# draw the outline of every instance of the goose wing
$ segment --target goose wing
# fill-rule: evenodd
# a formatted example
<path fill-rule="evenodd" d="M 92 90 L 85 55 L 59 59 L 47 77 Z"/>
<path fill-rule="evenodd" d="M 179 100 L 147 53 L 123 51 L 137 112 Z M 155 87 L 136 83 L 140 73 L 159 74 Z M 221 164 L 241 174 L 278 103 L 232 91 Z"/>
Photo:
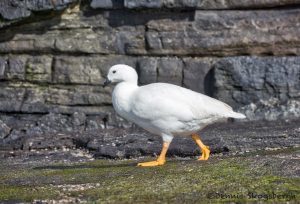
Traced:
<path fill-rule="evenodd" d="M 155 83 L 140 87 L 132 99 L 132 112 L 135 116 L 149 120 L 155 120 L 165 118 L 173 118 L 182 121 L 188 121 L 206 119 L 212 117 L 225 117 L 227 113 L 232 111 L 232 108 L 228 105 L 222 102 L 202 94 L 194 92 L 190 90 L 175 85 L 162 83 Z"/>

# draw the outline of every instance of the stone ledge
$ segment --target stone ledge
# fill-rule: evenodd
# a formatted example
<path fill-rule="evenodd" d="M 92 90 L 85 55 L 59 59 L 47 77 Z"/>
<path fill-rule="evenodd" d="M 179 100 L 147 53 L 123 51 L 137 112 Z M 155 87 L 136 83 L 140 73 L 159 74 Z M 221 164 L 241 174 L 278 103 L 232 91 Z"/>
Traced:
<path fill-rule="evenodd" d="M 150 21 L 147 25 L 148 29 L 145 34 L 147 48 L 147 52 L 156 55 L 170 55 L 217 56 L 252 55 L 300 55 L 300 42 L 298 36 L 299 30 L 299 26 L 294 26 L 299 24 L 299 15 L 300 9 L 291 9 L 289 10 L 278 10 L 238 11 L 196 11 L 195 18 L 193 22 L 178 22 L 170 20 L 156 20 Z"/>
<path fill-rule="evenodd" d="M 19 55 L 0 56 L 0 82 L 2 98 L 0 100 L 0 108 L 2 112 L 22 111 L 27 113 L 34 112 L 44 113 L 53 111 L 65 113 L 69 113 L 79 107 L 83 110 L 85 106 L 89 112 L 92 106 L 98 106 L 111 104 L 111 88 L 103 89 L 101 85 L 108 70 L 114 64 L 127 64 L 137 69 L 139 76 L 139 81 L 141 85 L 157 82 L 167 82 L 183 86 L 198 92 L 212 96 L 227 103 L 236 108 L 247 106 L 252 110 L 250 106 L 257 103 L 261 100 L 276 99 L 278 104 L 293 100 L 298 101 L 300 96 L 299 77 L 300 57 L 258 57 L 252 56 L 216 58 L 182 57 L 125 57 L 121 55 L 105 56 L 101 55 L 87 56 L 59 56 L 43 55 L 37 56 Z M 17 102 L 11 103 L 12 98 L 17 98 Z M 288 119 L 289 115 L 278 116 L 277 118 L 283 117 Z M 270 116 L 261 118 L 258 114 L 257 118 L 266 119 Z M 255 120 L 255 116 L 250 117 Z"/>
<path fill-rule="evenodd" d="M 261 8 L 270 8 L 295 5 L 300 5 L 300 0 L 263 0 L 259 1 L 251 0 L 246 1 L 234 0 L 226 0 L 222 1 L 218 0 L 150 0 L 152 1 L 146 0 L 92 0 L 90 4 L 92 8 L 97 9 L 125 9 L 123 8 L 132 9 L 163 9 L 161 8 L 170 9 L 184 9 L 207 10 L 211 10 L 234 9 L 247 9 L 252 8 L 250 9 Z"/>
<path fill-rule="evenodd" d="M 266 55 L 283 56 L 300 55 L 300 41 L 298 37 L 300 30 L 299 23 L 300 19 L 299 15 L 300 9 L 285 9 L 279 10 L 271 9 L 269 10 L 243 11 L 203 11 L 175 13 L 162 11 L 156 12 L 155 14 L 147 12 L 140 17 L 141 13 L 137 11 L 132 12 L 120 11 L 108 11 L 91 14 L 90 18 L 86 17 L 84 13 L 76 13 L 76 18 L 70 24 L 66 17 L 55 26 L 51 26 L 51 20 L 44 21 L 14 28 L 1 33 L 0 54 L 20 53 L 29 54 L 35 53 L 54 54 L 88 54 L 108 54 L 143 56 L 199 56 L 218 56 L 253 55 Z M 46 32 L 43 32 L 50 27 L 52 28 Z M 74 27 L 75 23 L 79 27 Z"/>

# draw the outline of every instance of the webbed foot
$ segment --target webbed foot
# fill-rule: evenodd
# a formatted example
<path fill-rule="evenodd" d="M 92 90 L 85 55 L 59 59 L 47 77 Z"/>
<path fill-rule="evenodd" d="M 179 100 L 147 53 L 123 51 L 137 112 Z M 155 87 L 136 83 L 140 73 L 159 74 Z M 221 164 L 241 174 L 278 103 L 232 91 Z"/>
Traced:
<path fill-rule="evenodd" d="M 202 148 L 201 151 L 202 151 L 202 155 L 200 156 L 198 160 L 208 160 L 210 154 L 210 150 L 208 146 L 206 146 Z"/>
<path fill-rule="evenodd" d="M 166 161 L 161 159 L 162 160 L 159 159 L 155 161 L 146 162 L 138 163 L 137 167 L 138 166 L 145 167 L 157 166 L 164 165 Z"/>

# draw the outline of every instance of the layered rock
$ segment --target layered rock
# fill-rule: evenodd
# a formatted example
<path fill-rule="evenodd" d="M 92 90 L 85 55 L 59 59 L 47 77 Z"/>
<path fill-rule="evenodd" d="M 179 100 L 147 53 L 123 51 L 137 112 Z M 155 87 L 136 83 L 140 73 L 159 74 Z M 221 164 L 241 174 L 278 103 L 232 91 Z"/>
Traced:
<path fill-rule="evenodd" d="M 95 11 L 78 11 L 74 14 L 64 14 L 61 19 L 55 19 L 60 22 L 52 28 L 48 26 L 54 19 L 31 24 L 7 30 L 1 35 L 5 40 L 0 43 L 0 53 L 26 53 L 35 52 L 44 53 L 93 54 L 159 55 L 198 56 L 223 56 L 246 55 L 299 55 L 300 42 L 298 36 L 300 29 L 299 23 L 300 19 L 300 9 L 290 9 L 282 10 L 272 9 L 270 10 L 244 11 L 188 11 L 175 15 L 169 11 L 156 11 L 150 14 L 146 12 L 141 19 L 139 11 L 105 11 L 101 12 Z M 84 15 L 93 15 L 89 19 Z M 80 29 L 80 33 L 71 29 Z M 77 28 L 72 26 L 78 22 Z M 48 32 L 43 32 L 46 28 Z"/>
<path fill-rule="evenodd" d="M 71 114 L 79 112 L 88 116 L 97 115 L 109 115 L 116 125 L 124 125 L 123 121 L 112 114 L 111 99 L 111 88 L 102 89 L 101 85 L 110 66 L 121 63 L 130 65 L 138 70 L 140 85 L 155 82 L 168 82 L 186 87 L 222 100 L 239 109 L 247 112 L 250 120 L 263 119 L 294 118 L 299 114 L 288 114 L 299 100 L 300 48 L 299 34 L 300 30 L 299 0 L 271 1 L 220 1 L 166 0 L 144 1 L 127 0 L 55 1 L 48 0 L 42 1 L 1 1 L 0 12 L 2 18 L 0 26 L 0 112 L 12 114 L 43 114 L 54 113 Z M 279 105 L 287 114 L 264 114 L 274 111 Z M 262 105 L 274 100 L 278 101 L 276 107 L 271 109 Z M 254 114 L 255 110 L 259 110 L 260 114 Z"/>
<path fill-rule="evenodd" d="M 5 21 L 0 20 L 0 28 L 5 27 L 28 18 L 32 17 L 32 18 L 36 17 L 35 13 L 40 12 L 51 12 L 53 11 L 58 13 L 62 10 L 66 8 L 76 2 L 78 1 L 76 0 L 28 0 L 24 1 L 14 0 L 4 0 L 0 2 L 0 15 L 4 20 Z"/>
<path fill-rule="evenodd" d="M 195 16 L 193 21 L 178 22 L 167 19 L 150 21 L 147 25 L 148 29 L 146 33 L 146 42 L 150 53 L 158 55 L 185 55 L 216 56 L 249 55 L 299 55 L 299 40 L 297 36 L 300 31 L 299 20 L 299 9 L 292 9 L 288 10 L 269 10 L 247 11 L 196 11 Z"/>
<path fill-rule="evenodd" d="M 150 0 L 152 1 L 146 0 L 92 0 L 91 5 L 94 8 L 112 9 L 115 8 L 143 9 L 147 8 L 148 9 L 166 8 L 186 9 L 197 9 L 201 10 L 212 9 L 240 9 L 245 8 L 249 9 L 259 8 L 278 7 L 290 5 L 299 5 L 300 1 L 298 0 L 263 0 L 259 1 L 253 0 L 244 1 L 234 0 Z"/>
<path fill-rule="evenodd" d="M 231 104 L 235 104 L 237 106 L 241 104 L 248 105 L 250 100 L 253 104 L 254 103 L 260 100 L 266 100 L 273 97 L 278 99 L 280 101 L 287 101 L 292 98 L 299 99 L 300 95 L 300 57 L 231 57 L 219 60 L 214 66 L 215 72 L 215 96 Z"/>

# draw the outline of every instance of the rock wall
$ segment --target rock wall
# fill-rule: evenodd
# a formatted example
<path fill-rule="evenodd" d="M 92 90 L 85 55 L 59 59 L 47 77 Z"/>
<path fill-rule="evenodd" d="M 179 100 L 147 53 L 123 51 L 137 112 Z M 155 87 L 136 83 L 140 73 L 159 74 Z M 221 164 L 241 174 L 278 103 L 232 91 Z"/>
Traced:
<path fill-rule="evenodd" d="M 88 117 L 98 116 L 106 121 L 106 115 L 112 113 L 110 93 L 112 88 L 103 89 L 101 85 L 108 69 L 112 65 L 122 63 L 133 66 L 138 70 L 140 84 L 147 84 L 153 82 L 168 82 L 184 86 L 193 90 L 207 94 L 228 103 L 241 111 L 245 112 L 250 120 L 264 119 L 295 118 L 300 116 L 300 0 L 263 0 L 259 1 L 217 0 L 93 0 L 89 1 L 65 0 L 2 0 L 0 4 L 0 84 L 0 112 L 5 115 L 41 115 L 51 113 L 72 114 L 76 112 L 83 113 Z M 111 114 L 112 124 L 121 123 L 120 119 L 114 118 Z"/>

